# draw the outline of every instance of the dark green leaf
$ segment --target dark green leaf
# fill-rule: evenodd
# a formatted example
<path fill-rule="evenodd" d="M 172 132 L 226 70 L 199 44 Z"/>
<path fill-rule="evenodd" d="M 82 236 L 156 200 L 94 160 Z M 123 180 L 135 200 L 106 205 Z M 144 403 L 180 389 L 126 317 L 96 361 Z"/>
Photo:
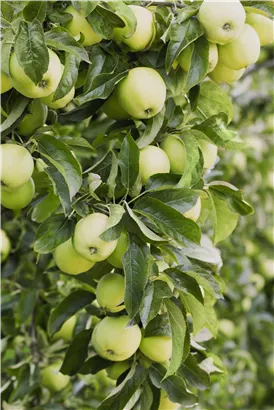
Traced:
<path fill-rule="evenodd" d="M 36 19 L 42 23 L 45 19 L 46 14 L 47 4 L 45 1 L 29 1 L 23 10 L 23 14 L 24 18 L 28 21 L 32 21 Z"/>
<path fill-rule="evenodd" d="M 142 136 L 137 140 L 137 144 L 140 149 L 145 147 L 153 142 L 157 136 L 163 124 L 165 115 L 165 107 L 163 107 L 163 109 L 156 115 L 151 118 L 147 121 L 146 128 Z"/>
<path fill-rule="evenodd" d="M 186 293 L 190 293 L 194 296 L 202 303 L 203 303 L 203 298 L 199 285 L 195 279 L 183 273 L 175 268 L 170 268 L 165 271 L 171 280 L 176 288 Z"/>
<path fill-rule="evenodd" d="M 20 323 L 25 323 L 33 311 L 37 300 L 37 290 L 35 289 L 25 289 L 27 290 L 22 291 L 20 298 L 18 311 L 18 315 Z"/>
<path fill-rule="evenodd" d="M 89 330 L 84 330 L 76 335 L 70 345 L 66 353 L 60 372 L 66 375 L 70 375 L 71 376 L 77 373 L 81 368 L 85 362 L 88 354 L 88 348 L 92 333 L 92 329 L 87 329 Z"/>
<path fill-rule="evenodd" d="M 130 134 L 127 134 L 123 141 L 120 152 L 118 158 L 119 164 L 121 171 L 121 179 L 122 183 L 126 189 L 130 189 L 134 184 L 138 176 L 139 172 L 139 150 L 135 142 Z"/>
<path fill-rule="evenodd" d="M 200 82 L 206 75 L 208 70 L 208 61 L 209 45 L 207 39 L 203 36 L 199 38 L 194 42 L 194 47 L 193 52 L 191 57 L 191 61 L 190 68 L 187 74 L 186 87 L 186 91 L 188 91 L 194 86 Z"/>
<path fill-rule="evenodd" d="M 31 219 L 35 222 L 41 223 L 54 213 L 60 204 L 60 202 L 58 198 L 55 194 L 50 192 L 37 203 L 34 207 L 32 211 Z"/>
<path fill-rule="evenodd" d="M 193 190 L 185 188 L 179 188 L 177 189 L 165 189 L 160 191 L 148 193 L 148 196 L 159 200 L 182 214 L 194 207 L 196 203 L 199 196 L 199 193 Z"/>
<path fill-rule="evenodd" d="M 200 368 L 195 357 L 195 356 L 190 354 L 185 361 L 180 367 L 178 370 L 177 375 L 181 377 L 185 380 L 186 383 L 200 390 L 204 390 L 209 387 L 210 383 L 210 379 L 208 374 L 203 370 Z"/>
<path fill-rule="evenodd" d="M 68 94 L 68 93 L 75 84 L 77 80 L 78 76 L 78 70 L 80 62 L 80 59 L 73 54 L 67 53 L 65 53 L 65 64 L 63 73 L 62 77 L 54 94 L 52 102 L 62 98 L 63 97 Z"/>
<path fill-rule="evenodd" d="M 3 138 L 5 136 L 15 128 L 22 115 L 25 111 L 30 100 L 22 95 L 17 95 L 17 97 L 14 105 L 13 106 L 11 111 L 8 116 L 1 125 L 1 132 Z"/>
<path fill-rule="evenodd" d="M 45 167 L 45 171 L 47 174 L 52 183 L 54 194 L 54 195 L 58 197 L 63 208 L 65 216 L 68 216 L 70 209 L 71 204 L 69 188 L 62 174 L 53 166 Z"/>
<path fill-rule="evenodd" d="M 100 356 L 96 355 L 97 356 L 94 356 L 85 361 L 85 362 L 79 371 L 80 374 L 95 374 L 104 369 L 110 366 L 110 365 L 114 363 L 110 361 L 102 358 Z"/>

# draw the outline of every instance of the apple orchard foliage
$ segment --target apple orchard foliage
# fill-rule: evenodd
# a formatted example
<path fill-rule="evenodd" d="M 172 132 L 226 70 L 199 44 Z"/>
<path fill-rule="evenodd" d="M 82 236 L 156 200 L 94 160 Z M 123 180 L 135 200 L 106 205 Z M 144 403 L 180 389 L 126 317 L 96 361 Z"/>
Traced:
<path fill-rule="evenodd" d="M 4 379 L 3 399 L 9 403 L 20 401 L 29 408 L 52 410 L 55 400 L 47 391 L 59 394 L 58 402 L 64 402 L 70 381 L 75 381 L 75 394 L 87 385 L 105 384 L 98 376 L 104 368 L 111 371 L 114 362 L 101 353 L 102 344 L 92 343 L 96 323 L 115 322 L 114 318 L 127 315 L 132 329 L 141 329 L 143 339 L 139 350 L 134 349 L 116 382 L 85 398 L 90 408 L 122 410 L 135 397 L 134 410 L 163 409 L 165 399 L 189 408 L 197 404 L 197 391 L 210 388 L 210 375 L 225 372 L 221 360 L 196 342 L 196 338 L 206 327 L 216 339 L 218 331 L 218 322 L 214 308 L 216 301 L 222 298 L 223 281 L 220 275 L 221 259 L 215 245 L 229 236 L 236 227 L 239 217 L 251 214 L 253 209 L 243 199 L 242 192 L 228 182 L 209 179 L 210 171 L 204 169 L 203 146 L 205 140 L 222 150 L 237 150 L 245 147 L 234 128 L 229 126 L 233 117 L 233 104 L 223 88 L 208 78 L 210 49 L 204 28 L 196 17 L 201 3 L 193 3 L 180 8 L 161 5 L 152 7 L 153 31 L 149 19 L 147 29 L 150 41 L 134 50 L 129 39 L 138 29 L 132 9 L 124 2 L 71 2 L 88 20 L 86 37 L 72 27 L 71 16 L 65 11 L 70 2 L 2 2 L 2 69 L 12 80 L 0 73 L 3 86 L 1 118 L 3 143 L 16 143 L 27 148 L 35 162 L 35 168 L 31 176 L 35 185 L 35 195 L 26 208 L 18 212 L 18 199 L 11 201 L 14 214 L 3 207 L 3 219 L 12 240 L 14 256 L 7 258 L 3 267 L 4 279 L 15 273 L 18 289 L 10 283 L 4 284 L 3 334 L 6 342 L 30 333 L 28 343 L 15 351 Z M 140 106 L 146 108 L 142 96 L 136 99 L 136 89 L 129 87 L 119 96 L 122 83 L 127 80 L 129 71 L 137 67 L 146 67 L 157 71 L 166 86 L 166 99 L 156 114 L 150 109 L 145 117 L 129 112 Z M 125 252 L 116 265 L 111 258 L 95 262 L 87 256 L 82 243 L 83 234 L 76 236 L 80 220 L 93 213 L 108 214 L 107 224 L 93 232 L 98 241 L 113 243 L 126 234 Z M 139 169 L 140 155 L 148 146 L 163 147 L 163 140 L 172 134 L 182 148 L 185 165 L 180 173 L 164 171 L 148 177 L 143 168 Z M 125 278 L 124 309 L 113 312 L 98 304 L 98 281 L 115 268 L 115 273 Z M 53 50 L 64 66 L 52 67 L 59 82 L 41 100 L 32 99 L 48 68 L 49 50 Z M 156 344 L 160 340 L 171 341 L 172 358 L 164 363 L 148 360 L 149 352 L 144 347 L 150 337 Z M 77 321 L 72 337 L 64 342 L 55 338 L 65 322 L 76 315 Z M 75 268 L 71 259 L 75 248 L 86 265 L 91 264 L 87 271 L 73 276 L 63 271 Z M 177 59 L 187 47 L 191 47 L 189 71 L 184 71 Z M 55 382 L 65 388 L 59 392 L 51 379 L 45 376 L 56 364 L 62 367 Z M 194 207 L 199 199 L 202 209 L 199 219 L 194 221 L 184 215 Z M 153 107 L 159 105 L 158 88 L 151 90 L 149 81 L 143 89 L 149 93 Z M 248 2 L 248 6 L 261 9 L 271 17 L 272 5 Z M 15 162 L 13 168 L 8 166 L 12 183 L 23 176 L 15 175 L 20 163 Z M 72 247 L 61 256 L 64 266 L 60 272 L 60 246 Z M 2 202 L 12 194 L 7 187 L 2 187 Z M 126 28 L 128 39 L 122 43 L 118 33 Z M 32 83 L 33 94 L 23 82 L 24 75 Z M 48 105 L 37 105 L 39 116 L 33 106 L 36 100 Z M 111 339 L 111 329 L 101 336 Z M 17 360 L 24 348 L 24 361 Z M 144 164 L 152 166 L 157 156 Z M 88 38 L 97 44 L 88 45 Z M 15 308 L 15 316 L 9 314 Z"/>

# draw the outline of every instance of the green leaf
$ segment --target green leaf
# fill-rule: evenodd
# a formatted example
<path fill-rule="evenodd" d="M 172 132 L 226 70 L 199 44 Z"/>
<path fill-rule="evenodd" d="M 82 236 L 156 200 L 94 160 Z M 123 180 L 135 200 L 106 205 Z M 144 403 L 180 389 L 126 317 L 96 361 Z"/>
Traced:
<path fill-rule="evenodd" d="M 117 8 L 114 2 L 112 2 L 110 8 L 108 4 L 109 3 L 102 3 L 98 5 L 97 10 L 100 15 L 104 17 L 109 24 L 113 27 L 125 27 L 125 21 L 117 14 L 116 13 Z"/>
<path fill-rule="evenodd" d="M 139 149 L 131 135 L 127 133 L 127 135 L 123 140 L 120 152 L 118 158 L 119 166 L 121 170 L 121 179 L 122 183 L 126 189 L 130 189 L 135 183 L 139 173 Z"/>
<path fill-rule="evenodd" d="M 60 330 L 62 326 L 65 322 L 67 320 L 77 312 L 84 308 L 86 306 L 90 304 L 95 299 L 95 295 L 87 291 L 81 290 L 76 290 L 68 295 L 65 299 L 62 300 L 56 308 L 52 310 L 48 322 L 48 332 L 51 337 Z"/>
<path fill-rule="evenodd" d="M 17 35 L 16 35 L 14 48 L 17 59 L 20 65 L 24 70 L 27 76 L 37 85 L 42 79 L 48 68 L 49 62 L 49 54 L 46 46 L 43 29 L 40 22 L 38 20 L 34 20 L 33 22 L 29 24 L 25 21 L 21 21 L 19 27 Z"/>
<path fill-rule="evenodd" d="M 170 268 L 166 270 L 166 273 L 176 288 L 184 293 L 190 293 L 194 296 L 199 300 L 199 302 L 203 304 L 203 298 L 199 285 L 196 280 L 192 277 L 183 273 L 175 267 L 174 268 Z"/>
<path fill-rule="evenodd" d="M 185 157 L 185 167 L 184 172 L 180 181 L 178 185 L 182 187 L 183 186 L 185 187 L 192 186 L 197 183 L 203 171 L 203 167 L 201 166 L 198 168 L 197 167 L 200 163 L 200 155 L 199 146 L 195 138 L 198 133 L 194 130 L 184 131 L 183 137 L 181 140 L 184 145 L 186 154 Z M 198 169 L 198 173 L 197 170 Z"/>
<path fill-rule="evenodd" d="M 140 397 L 137 403 L 136 404 L 137 409 L 148 410 L 153 410 L 151 406 L 154 405 L 154 399 L 153 394 L 151 388 L 147 382 L 145 382 L 142 387 L 142 392 Z"/>
<path fill-rule="evenodd" d="M 131 8 L 123 2 L 121 1 L 109 1 L 106 3 L 105 1 L 104 5 L 110 10 L 114 11 L 119 18 L 123 20 L 127 28 L 127 31 L 125 35 L 127 37 L 131 37 L 135 31 L 136 30 L 137 22 L 135 15 Z"/>
<path fill-rule="evenodd" d="M 54 94 L 52 101 L 55 101 L 62 98 L 63 97 L 68 94 L 68 93 L 76 83 L 78 76 L 78 70 L 80 62 L 80 59 L 73 54 L 67 53 L 65 53 L 65 64 L 63 73 L 62 77 Z"/>
<path fill-rule="evenodd" d="M 148 196 L 159 200 L 167 205 L 172 208 L 183 214 L 190 209 L 193 208 L 196 203 L 199 196 L 199 193 L 193 190 L 185 188 L 180 188 L 176 189 L 165 189 L 160 191 L 148 193 Z"/>
<path fill-rule="evenodd" d="M 41 223 L 54 213 L 59 206 L 60 202 L 58 198 L 54 193 L 50 192 L 39 201 L 34 207 L 32 211 L 31 217 L 32 221 L 39 223 Z"/>
<path fill-rule="evenodd" d="M 37 300 L 37 290 L 35 289 L 27 289 L 21 292 L 20 299 L 18 307 L 18 316 L 20 323 L 25 323 L 33 311 Z"/>
<path fill-rule="evenodd" d="M 107 18 L 103 14 L 99 12 L 99 7 L 95 7 L 97 8 L 87 17 L 87 19 L 90 25 L 96 33 L 104 39 L 111 40 L 113 36 L 113 26 L 108 22 Z"/>
<path fill-rule="evenodd" d="M 110 215 L 107 228 L 100 236 L 101 239 L 105 241 L 112 241 L 119 238 L 121 231 L 122 227 L 119 225 L 125 212 L 124 208 L 120 205 L 116 204 L 110 204 L 109 207 Z"/>
<path fill-rule="evenodd" d="M 163 109 L 156 115 L 152 117 L 147 121 L 146 128 L 142 136 L 137 140 L 137 144 L 139 148 L 140 149 L 145 147 L 153 142 L 156 138 L 163 124 L 165 116 L 165 107 L 163 107 Z"/>
<path fill-rule="evenodd" d="M 108 188 L 108 197 L 112 199 L 115 195 L 116 183 L 116 177 L 117 179 L 119 169 L 118 164 L 118 160 L 114 151 L 111 152 L 112 156 L 111 169 L 106 184 L 107 182 Z"/>
<path fill-rule="evenodd" d="M 16 94 L 16 99 L 14 104 L 12 107 L 11 111 L 8 116 L 3 122 L 1 125 L 1 131 L 2 137 L 6 136 L 9 133 L 16 127 L 21 118 L 22 114 L 24 114 L 30 100 L 22 95 L 18 94 Z"/>
<path fill-rule="evenodd" d="M 80 2 L 76 0 L 77 1 L 73 0 L 72 3 L 73 7 L 79 11 L 86 17 L 96 8 L 99 1 L 93 1 L 95 0 L 89 1 L 84 1 Z"/>
<path fill-rule="evenodd" d="M 226 125 L 228 122 L 228 115 L 224 113 L 220 113 L 212 116 L 203 122 L 193 127 L 195 131 L 196 130 L 200 131 L 208 137 L 209 141 L 211 140 L 216 146 L 226 147 L 226 143 L 234 139 L 235 137 L 235 132 L 227 129 Z"/>
<path fill-rule="evenodd" d="M 177 174 L 173 174 L 167 173 L 169 174 L 156 174 L 151 176 L 147 184 L 147 191 L 159 189 L 157 190 L 160 190 L 175 187 L 179 182 L 181 178 L 181 175 Z"/>
<path fill-rule="evenodd" d="M 181 294 L 180 298 L 186 309 L 191 315 L 192 316 L 193 332 L 194 336 L 200 332 L 204 326 L 206 322 L 206 313 L 204 305 L 191 294 L 189 292 L 188 294 L 184 293 L 185 294 Z"/>
<path fill-rule="evenodd" d="M 95 374 L 104 369 L 110 366 L 113 362 L 102 358 L 99 356 L 95 356 L 91 357 L 87 360 L 85 362 L 78 372 L 81 374 Z"/>
<path fill-rule="evenodd" d="M 42 23 L 45 20 L 47 7 L 47 3 L 44 1 L 29 1 L 23 10 L 23 15 L 26 21 L 32 21 L 36 19 Z"/>
<path fill-rule="evenodd" d="M 208 69 L 208 61 L 209 45 L 207 39 L 203 36 L 199 38 L 194 42 L 194 47 L 193 52 L 191 57 L 191 61 L 190 68 L 187 74 L 186 87 L 186 91 L 189 91 L 192 87 L 201 82 L 202 79 L 206 76 Z"/>
<path fill-rule="evenodd" d="M 68 216 L 70 211 L 71 204 L 69 188 L 63 176 L 56 168 L 52 166 L 49 166 L 45 168 L 45 172 L 46 172 L 52 184 L 53 189 L 54 193 L 58 197 L 63 208 L 63 209 L 65 216 Z"/>
<path fill-rule="evenodd" d="M 92 329 L 88 329 L 82 331 L 75 336 L 68 349 L 65 356 L 60 372 L 66 375 L 70 375 L 71 376 L 76 374 L 81 368 L 85 362 L 88 354 L 88 348 L 92 333 Z"/>
<path fill-rule="evenodd" d="M 185 361 L 180 367 L 178 370 L 177 375 L 184 379 L 186 383 L 200 390 L 204 390 L 209 387 L 210 383 L 210 379 L 207 373 L 199 367 L 198 363 L 194 355 L 190 354 Z"/>
<path fill-rule="evenodd" d="M 172 336 L 169 318 L 167 313 L 166 313 L 159 315 L 159 314 L 153 319 L 149 322 L 145 330 L 145 337 L 156 336 Z"/>

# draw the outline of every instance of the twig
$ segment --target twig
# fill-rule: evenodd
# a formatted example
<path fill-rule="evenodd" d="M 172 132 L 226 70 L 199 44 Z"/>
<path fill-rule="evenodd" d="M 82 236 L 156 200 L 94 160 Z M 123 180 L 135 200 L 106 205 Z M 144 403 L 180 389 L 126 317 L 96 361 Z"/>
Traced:
<path fill-rule="evenodd" d="M 173 8 L 177 7 L 178 9 L 182 9 L 186 7 L 187 6 L 180 1 L 168 2 L 155 1 L 151 0 L 153 1 L 143 1 L 142 4 L 144 6 L 160 6 Z"/>
<path fill-rule="evenodd" d="M 246 71 L 243 75 L 240 80 L 242 80 L 244 79 L 251 74 L 260 70 L 260 69 L 267 68 L 274 68 L 274 59 L 271 59 L 258 64 L 251 65 Z"/>

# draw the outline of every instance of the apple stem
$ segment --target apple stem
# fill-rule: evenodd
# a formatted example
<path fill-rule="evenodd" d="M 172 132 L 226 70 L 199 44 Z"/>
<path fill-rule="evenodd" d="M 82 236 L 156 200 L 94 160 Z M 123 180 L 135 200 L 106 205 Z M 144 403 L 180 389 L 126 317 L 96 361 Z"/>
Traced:
<path fill-rule="evenodd" d="M 92 255 L 98 252 L 97 248 L 93 247 L 91 247 L 90 249 L 89 247 L 90 255 Z"/>
<path fill-rule="evenodd" d="M 229 23 L 225 23 L 227 24 L 224 24 L 222 28 L 226 31 L 228 31 L 232 28 L 231 27 Z"/>

